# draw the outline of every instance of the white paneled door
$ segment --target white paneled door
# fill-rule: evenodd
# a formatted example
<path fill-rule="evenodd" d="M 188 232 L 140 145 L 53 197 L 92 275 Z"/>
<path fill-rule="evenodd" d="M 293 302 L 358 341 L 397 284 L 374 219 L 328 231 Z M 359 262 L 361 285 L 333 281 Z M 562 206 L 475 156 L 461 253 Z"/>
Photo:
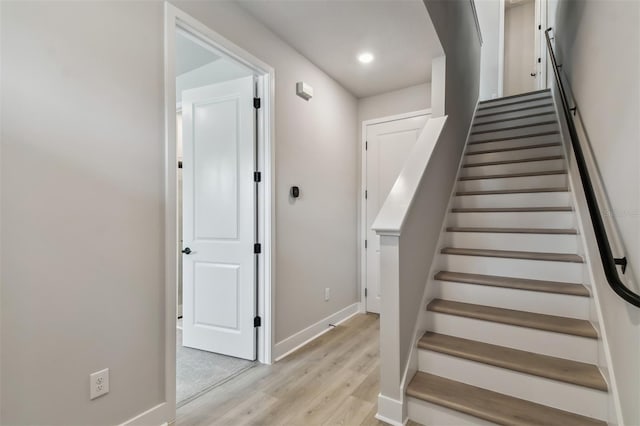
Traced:
<path fill-rule="evenodd" d="M 429 116 L 425 114 L 411 117 L 368 125 L 366 129 L 366 139 L 367 143 L 366 156 L 366 237 L 367 242 L 366 253 L 366 311 L 380 313 L 380 238 L 370 229 L 379 211 L 386 199 L 419 135 L 426 123 Z"/>
<path fill-rule="evenodd" d="M 183 346 L 254 360 L 256 356 L 256 341 L 253 321 L 256 307 L 255 217 L 256 206 L 253 177 L 255 154 L 255 123 L 253 103 L 254 91 L 253 76 L 185 91 L 182 96 L 183 138 L 183 242 Z"/>

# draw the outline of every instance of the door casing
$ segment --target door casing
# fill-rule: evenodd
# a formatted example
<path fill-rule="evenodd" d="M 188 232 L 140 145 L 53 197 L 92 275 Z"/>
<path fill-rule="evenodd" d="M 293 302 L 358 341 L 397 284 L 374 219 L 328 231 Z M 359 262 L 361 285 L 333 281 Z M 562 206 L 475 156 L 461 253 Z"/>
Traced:
<path fill-rule="evenodd" d="M 257 83 L 257 95 L 262 100 L 258 115 L 257 134 L 259 142 L 257 156 L 261 174 L 261 184 L 259 188 L 258 241 L 263 246 L 258 271 L 258 315 L 263 319 L 258 334 L 258 361 L 267 364 L 272 363 L 273 335 L 273 308 L 274 298 L 272 282 L 275 275 L 275 234 L 274 169 L 274 158 L 273 145 L 275 125 L 275 72 L 273 68 L 178 8 L 165 1 L 164 8 L 164 64 L 165 126 L 164 204 L 165 260 L 165 401 L 145 414 L 144 421 L 148 423 L 163 423 L 170 419 L 175 419 L 176 405 L 176 350 L 177 262 L 176 243 L 178 239 L 177 197 L 177 165 L 175 70 L 175 40 L 177 31 L 185 32 L 206 47 L 253 70 Z"/>

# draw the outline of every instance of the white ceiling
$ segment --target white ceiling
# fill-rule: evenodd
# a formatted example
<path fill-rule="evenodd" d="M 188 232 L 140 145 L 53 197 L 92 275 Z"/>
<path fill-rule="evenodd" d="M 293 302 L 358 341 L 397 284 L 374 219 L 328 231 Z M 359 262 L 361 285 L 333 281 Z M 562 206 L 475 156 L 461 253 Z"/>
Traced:
<path fill-rule="evenodd" d="M 220 58 L 210 50 L 200 44 L 196 43 L 192 39 L 180 32 L 178 32 L 176 36 L 176 75 L 180 75 L 193 70 L 207 64 Z"/>
<path fill-rule="evenodd" d="M 431 58 L 443 55 L 435 30 L 422 0 L 267 0 L 237 0 L 241 6 L 325 72 L 331 76 L 357 97 L 365 97 L 431 81 Z M 375 55 L 375 61 L 365 65 L 358 62 L 357 54 L 367 50 Z"/>

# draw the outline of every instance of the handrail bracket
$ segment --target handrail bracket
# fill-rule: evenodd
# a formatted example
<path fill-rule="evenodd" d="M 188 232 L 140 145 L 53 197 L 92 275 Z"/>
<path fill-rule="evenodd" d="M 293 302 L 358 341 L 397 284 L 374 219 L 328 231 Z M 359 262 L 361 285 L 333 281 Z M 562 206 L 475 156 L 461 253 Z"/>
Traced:
<path fill-rule="evenodd" d="M 628 262 L 626 256 L 625 257 L 619 258 L 614 258 L 614 263 L 617 265 L 621 266 L 622 273 L 625 274 L 626 272 Z"/>

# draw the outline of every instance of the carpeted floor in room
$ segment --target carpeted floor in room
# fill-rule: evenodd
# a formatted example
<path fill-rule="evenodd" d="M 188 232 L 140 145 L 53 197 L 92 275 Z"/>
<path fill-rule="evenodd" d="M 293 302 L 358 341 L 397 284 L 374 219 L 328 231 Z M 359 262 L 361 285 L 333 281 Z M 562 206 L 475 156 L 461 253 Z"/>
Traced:
<path fill-rule="evenodd" d="M 178 408 L 212 389 L 226 382 L 246 370 L 254 366 L 254 362 L 182 346 L 182 320 L 179 319 L 176 340 L 176 395 Z"/>

